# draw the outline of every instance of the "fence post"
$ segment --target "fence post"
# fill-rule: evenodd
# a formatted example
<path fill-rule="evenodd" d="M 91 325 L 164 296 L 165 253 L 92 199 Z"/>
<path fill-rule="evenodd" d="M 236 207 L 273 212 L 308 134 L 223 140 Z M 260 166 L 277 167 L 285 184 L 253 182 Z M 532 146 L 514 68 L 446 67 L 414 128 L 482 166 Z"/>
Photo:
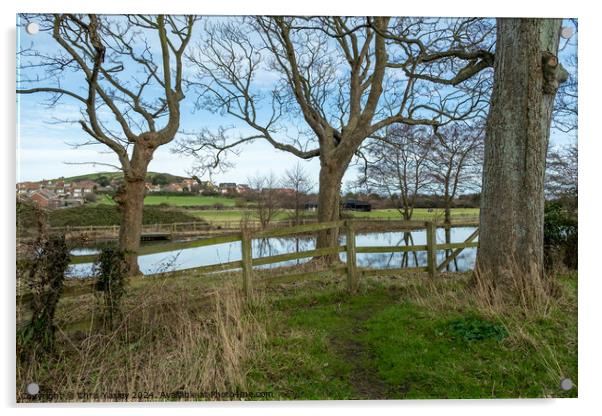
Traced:
<path fill-rule="evenodd" d="M 242 253 L 242 263 L 243 285 L 243 291 L 248 299 L 252 293 L 252 275 L 253 271 L 252 262 L 252 238 L 251 231 L 247 227 L 243 227 L 241 231 L 242 231 L 241 247 Z"/>
<path fill-rule="evenodd" d="M 426 222 L 426 228 L 427 250 L 427 266 L 429 277 L 434 278 L 437 272 L 436 267 L 436 228 L 434 223 L 429 221 L 430 222 Z"/>
<path fill-rule="evenodd" d="M 358 280 L 356 262 L 355 235 L 354 223 L 350 220 L 345 221 L 346 235 L 346 252 L 347 274 L 347 287 L 349 292 L 352 293 L 356 292 L 358 287 Z"/>

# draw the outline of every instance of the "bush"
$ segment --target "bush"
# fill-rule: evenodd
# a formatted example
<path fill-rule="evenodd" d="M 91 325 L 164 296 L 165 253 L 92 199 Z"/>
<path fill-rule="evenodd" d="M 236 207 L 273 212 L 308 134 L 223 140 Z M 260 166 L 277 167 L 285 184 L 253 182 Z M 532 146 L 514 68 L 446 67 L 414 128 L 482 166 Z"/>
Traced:
<path fill-rule="evenodd" d="M 70 252 L 66 244 L 64 236 L 42 236 L 35 240 L 30 249 L 17 264 L 17 275 L 22 284 L 28 288 L 32 296 L 31 304 L 32 314 L 30 321 L 17 332 L 17 351 L 22 357 L 37 351 L 44 352 L 49 352 L 53 350 L 56 330 L 54 323 L 56 309 L 63 287 L 65 273 L 70 261 Z"/>
<path fill-rule="evenodd" d="M 120 216 L 117 206 L 105 205 L 90 206 L 89 205 L 54 210 L 49 213 L 49 221 L 51 226 L 59 227 L 72 226 L 111 226 L 120 224 Z M 198 221 L 198 218 L 176 209 L 157 206 L 145 206 L 143 213 L 143 224 L 149 224 L 183 222 L 191 222 Z M 29 213 L 23 216 L 23 222 L 27 221 L 31 221 Z M 28 226 L 34 226 L 32 223 Z"/>
<path fill-rule="evenodd" d="M 504 326 L 500 324 L 496 324 L 476 316 L 469 316 L 449 321 L 444 329 L 453 338 L 458 338 L 468 342 L 489 339 L 500 341 L 507 337 L 508 333 Z"/>
<path fill-rule="evenodd" d="M 247 200 L 243 198 L 236 198 L 234 201 L 234 206 L 238 208 L 246 208 L 248 204 Z"/>
<path fill-rule="evenodd" d="M 129 270 L 125 252 L 111 248 L 105 248 L 102 252 L 94 264 L 94 274 L 97 280 L 95 285 L 95 289 L 102 294 L 102 309 L 101 314 L 105 328 L 112 330 L 117 322 L 120 318 L 120 305 L 121 299 L 125 291 L 125 280 Z"/>
<path fill-rule="evenodd" d="M 576 215 L 565 209 L 561 203 L 557 202 L 548 202 L 545 207 L 544 222 L 544 260 L 546 269 L 551 270 L 561 264 L 570 269 L 577 269 L 578 253 L 578 221 Z"/>

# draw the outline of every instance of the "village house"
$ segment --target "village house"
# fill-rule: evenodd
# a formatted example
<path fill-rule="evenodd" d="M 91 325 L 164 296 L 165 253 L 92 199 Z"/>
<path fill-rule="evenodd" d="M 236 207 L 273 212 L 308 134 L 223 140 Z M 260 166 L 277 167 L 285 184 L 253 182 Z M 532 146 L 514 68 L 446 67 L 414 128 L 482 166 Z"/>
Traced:
<path fill-rule="evenodd" d="M 65 207 L 67 207 L 80 206 L 84 204 L 84 199 L 82 198 L 68 198 L 68 197 L 63 199 L 63 203 Z"/>
<path fill-rule="evenodd" d="M 219 193 L 223 195 L 228 194 L 236 193 L 237 191 L 237 184 L 235 183 L 220 183 L 219 186 Z"/>
<path fill-rule="evenodd" d="M 250 188 L 247 184 L 238 184 L 236 189 L 238 193 L 243 194 L 250 192 L 251 189 Z"/>
<path fill-rule="evenodd" d="M 216 185 L 210 181 L 199 181 L 199 189 L 201 193 L 205 191 L 210 192 L 217 192 L 218 189 Z"/>
<path fill-rule="evenodd" d="M 63 204 L 61 199 L 53 192 L 49 190 L 45 189 L 41 189 L 31 194 L 31 199 L 33 203 L 42 208 L 55 209 L 61 207 Z"/>
<path fill-rule="evenodd" d="M 35 192 L 41 189 L 40 184 L 35 182 L 23 182 L 17 184 L 17 193 L 20 195 L 30 196 Z"/>
<path fill-rule="evenodd" d="M 163 188 L 163 191 L 170 192 L 183 192 L 183 188 L 181 184 L 176 183 L 172 183 L 167 185 Z"/>
<path fill-rule="evenodd" d="M 180 183 L 183 188 L 187 188 L 190 192 L 192 190 L 193 186 L 197 185 L 199 183 L 194 179 L 188 178 L 190 179 L 183 179 Z"/>
<path fill-rule="evenodd" d="M 150 193 L 159 192 L 161 191 L 161 186 L 157 184 L 156 185 L 149 182 L 145 182 L 145 186 L 146 190 Z"/>
<path fill-rule="evenodd" d="M 96 182 L 88 180 L 72 182 L 69 189 L 69 193 L 71 198 L 83 198 L 86 194 L 93 193 L 97 186 Z"/>

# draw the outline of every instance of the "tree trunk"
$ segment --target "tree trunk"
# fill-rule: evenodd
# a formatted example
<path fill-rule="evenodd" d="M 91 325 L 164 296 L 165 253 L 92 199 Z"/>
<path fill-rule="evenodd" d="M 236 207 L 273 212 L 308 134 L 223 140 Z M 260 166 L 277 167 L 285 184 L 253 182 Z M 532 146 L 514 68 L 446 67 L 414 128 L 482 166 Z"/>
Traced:
<path fill-rule="evenodd" d="M 561 21 L 557 19 L 497 19 L 497 46 L 494 69 L 494 84 L 486 130 L 485 151 L 481 200 L 479 244 L 477 260 L 477 278 L 488 283 L 490 287 L 507 287 L 516 283 L 517 278 L 525 282 L 539 280 L 543 275 L 543 251 L 544 177 L 552 109 L 557 87 L 566 77 L 566 72 L 554 59 L 558 49 Z"/>
<path fill-rule="evenodd" d="M 338 221 L 340 218 L 340 194 L 342 178 L 348 166 L 351 157 L 345 160 L 331 158 L 327 158 L 322 156 L 319 177 L 318 214 L 318 222 L 323 222 Z M 339 242 L 339 231 L 337 228 L 319 232 L 317 237 L 316 248 L 322 248 L 338 246 Z M 336 253 L 330 255 L 322 256 L 319 258 L 330 264 L 339 260 L 339 255 Z"/>
<path fill-rule="evenodd" d="M 124 182 L 118 191 L 115 200 L 120 211 L 121 219 L 119 234 L 119 249 L 126 252 L 126 259 L 129 269 L 129 275 L 136 275 L 141 274 L 138 263 L 138 252 L 140 245 L 142 230 L 144 200 L 145 194 L 145 181 L 148 165 L 152 157 L 152 149 L 140 150 L 140 146 L 135 146 L 130 163 L 130 167 L 124 174 Z"/>

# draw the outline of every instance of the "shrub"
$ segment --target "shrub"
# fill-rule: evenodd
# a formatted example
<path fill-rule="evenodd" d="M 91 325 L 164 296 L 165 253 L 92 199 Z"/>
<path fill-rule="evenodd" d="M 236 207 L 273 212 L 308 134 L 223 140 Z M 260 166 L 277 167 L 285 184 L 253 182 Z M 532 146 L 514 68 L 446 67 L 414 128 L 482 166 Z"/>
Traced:
<path fill-rule="evenodd" d="M 86 205 L 82 206 L 55 210 L 49 213 L 49 221 L 51 226 L 61 227 L 70 226 L 108 226 L 120 224 L 120 216 L 117 206 L 105 205 Z M 182 211 L 171 208 L 167 209 L 159 206 L 145 206 L 143 213 L 143 224 L 149 224 L 183 222 L 190 222 L 197 221 L 197 218 Z"/>
<path fill-rule="evenodd" d="M 550 270 L 561 264 L 570 269 L 577 269 L 578 249 L 578 221 L 575 215 L 568 211 L 560 202 L 548 202 L 545 207 L 544 222 L 544 260 L 546 268 Z"/>
<path fill-rule="evenodd" d="M 125 252 L 111 248 L 107 248 L 103 250 L 94 264 L 94 274 L 97 280 L 95 285 L 95 289 L 102 294 L 102 309 L 101 314 L 103 321 L 105 327 L 112 330 L 115 324 L 120 318 L 120 305 L 121 299 L 125 291 L 125 280 L 129 269 L 126 257 Z"/>
<path fill-rule="evenodd" d="M 56 330 L 54 323 L 56 309 L 63 287 L 65 273 L 70 261 L 70 253 L 64 237 L 55 235 L 47 237 L 42 235 L 31 245 L 30 249 L 17 264 L 17 275 L 21 283 L 28 288 L 31 294 L 31 305 L 32 315 L 30 321 L 17 332 L 17 350 L 21 356 L 38 351 L 49 352 L 53 350 Z"/>
<path fill-rule="evenodd" d="M 243 198 L 236 198 L 234 201 L 234 206 L 238 208 L 246 208 L 248 204 L 247 200 Z"/>
<path fill-rule="evenodd" d="M 454 338 L 460 338 L 467 342 L 480 340 L 491 339 L 500 341 L 507 337 L 508 333 L 504 326 L 500 324 L 496 324 L 476 316 L 468 316 L 449 321 L 446 326 L 445 331 Z"/>

